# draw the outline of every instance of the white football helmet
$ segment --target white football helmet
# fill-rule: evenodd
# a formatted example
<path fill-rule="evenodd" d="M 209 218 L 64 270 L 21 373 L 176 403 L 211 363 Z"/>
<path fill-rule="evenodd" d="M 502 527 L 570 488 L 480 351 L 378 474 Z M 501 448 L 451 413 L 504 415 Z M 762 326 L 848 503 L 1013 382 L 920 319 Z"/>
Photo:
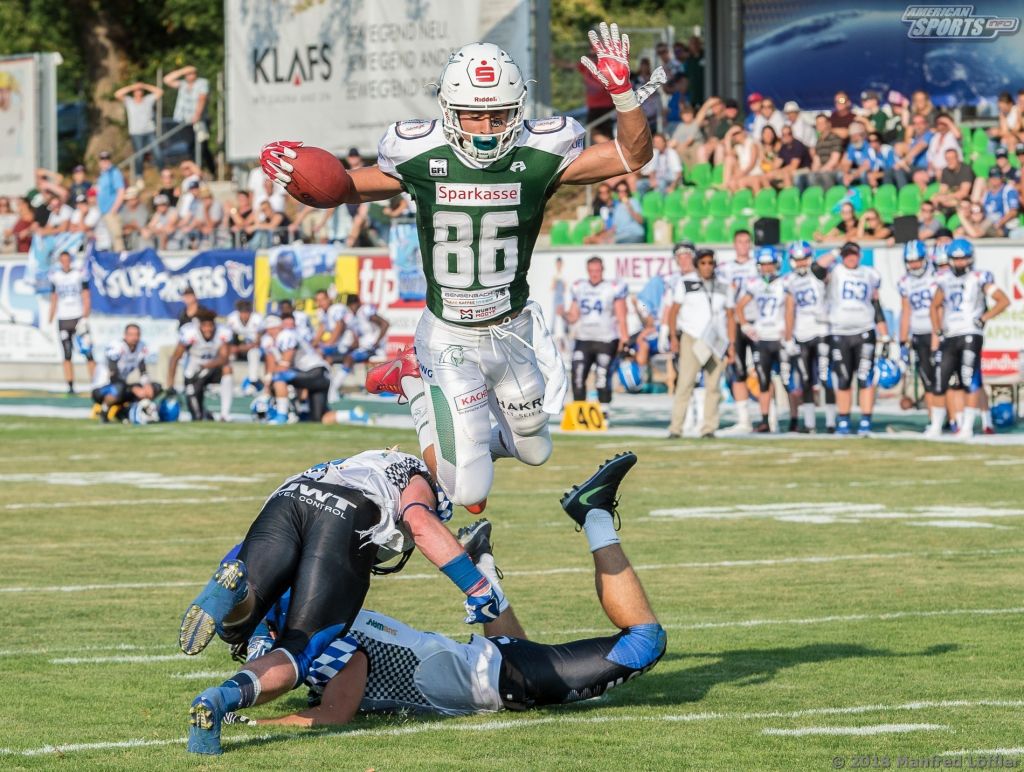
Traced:
<path fill-rule="evenodd" d="M 488 43 L 473 43 L 452 53 L 441 75 L 437 95 L 442 112 L 442 126 L 446 141 L 462 154 L 473 160 L 488 164 L 507 154 L 514 146 L 522 129 L 527 89 L 520 69 L 508 54 L 496 45 Z M 470 134 L 462 130 L 458 113 L 464 111 L 509 110 L 505 130 L 499 134 Z"/>

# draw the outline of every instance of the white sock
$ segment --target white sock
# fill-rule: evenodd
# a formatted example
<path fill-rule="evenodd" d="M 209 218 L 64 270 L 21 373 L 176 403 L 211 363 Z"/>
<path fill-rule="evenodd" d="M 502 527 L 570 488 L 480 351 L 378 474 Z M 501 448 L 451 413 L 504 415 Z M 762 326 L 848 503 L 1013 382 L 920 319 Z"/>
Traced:
<path fill-rule="evenodd" d="M 835 428 L 837 419 L 837 409 L 835 404 L 826 404 L 825 411 L 826 427 L 831 428 Z"/>
<path fill-rule="evenodd" d="M 259 379 L 259 367 L 261 359 L 261 353 L 259 348 L 254 348 L 247 351 L 248 374 L 248 378 L 251 383 L 257 384 Z"/>
<path fill-rule="evenodd" d="M 599 549 L 621 542 L 615 530 L 611 513 L 605 510 L 595 508 L 588 512 L 583 529 L 586 535 L 592 553 Z"/>
<path fill-rule="evenodd" d="M 499 604 L 499 612 L 504 611 L 509 605 L 499 581 L 496 570 L 493 555 L 489 553 L 484 553 L 480 557 L 476 564 L 476 566 L 487 579 L 496 591 L 501 600 Z"/>
<path fill-rule="evenodd" d="M 425 392 L 425 384 L 421 378 L 410 376 L 406 376 L 401 379 L 400 384 L 404 397 L 411 403 L 415 397 Z"/>
<path fill-rule="evenodd" d="M 993 428 L 993 424 L 991 412 L 990 410 L 979 410 L 981 421 L 983 431 L 988 430 Z"/>
<path fill-rule="evenodd" d="M 230 415 L 233 396 L 233 374 L 223 374 L 221 378 L 220 387 L 220 395 L 221 399 L 220 412 L 222 418 L 227 419 Z"/>
<path fill-rule="evenodd" d="M 815 428 L 816 419 L 815 406 L 810 403 L 805 403 L 800 406 L 800 411 L 803 416 L 803 420 L 805 428 L 811 429 Z"/>
<path fill-rule="evenodd" d="M 275 399 L 276 410 L 279 415 L 287 416 L 289 413 L 289 401 L 287 397 L 279 397 Z"/>
<path fill-rule="evenodd" d="M 945 422 L 947 414 L 946 408 L 942 407 L 932 408 L 931 417 L 931 427 L 935 430 L 941 431 L 942 427 Z"/>
<path fill-rule="evenodd" d="M 962 416 L 963 423 L 958 425 L 961 431 L 963 431 L 968 434 L 972 434 L 974 430 L 975 420 L 980 411 L 976 408 L 970 407 L 965 407 Z"/>

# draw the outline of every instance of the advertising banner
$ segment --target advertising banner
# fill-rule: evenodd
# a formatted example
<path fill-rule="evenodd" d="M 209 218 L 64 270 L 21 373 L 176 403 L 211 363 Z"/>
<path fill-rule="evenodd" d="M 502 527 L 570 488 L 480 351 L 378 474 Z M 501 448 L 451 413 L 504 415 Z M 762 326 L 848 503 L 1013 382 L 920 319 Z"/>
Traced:
<path fill-rule="evenodd" d="M 862 0 L 852 7 L 806 0 L 746 0 L 743 5 L 745 92 L 759 92 L 773 99 L 779 108 L 788 100 L 796 100 L 803 110 L 831 109 L 836 91 L 842 89 L 858 104 L 863 90 L 877 90 L 884 99 L 890 89 L 906 95 L 923 88 L 937 105 L 947 107 L 966 105 L 993 106 L 1000 91 L 1014 94 L 1024 81 L 1024 46 L 1020 30 L 1023 9 L 1019 0 L 981 0 L 973 5 L 919 4 L 886 0 Z"/>
<path fill-rule="evenodd" d="M 425 302 L 421 300 L 406 300 L 401 298 L 399 291 L 399 277 L 389 256 L 382 255 L 359 257 L 359 294 L 362 302 L 377 305 L 379 312 L 391 325 L 388 332 L 387 353 L 389 357 L 396 356 L 399 350 L 413 343 L 416 326 L 425 308 Z"/>
<path fill-rule="evenodd" d="M 153 249 L 132 253 L 94 252 L 90 257 L 88 271 L 93 311 L 97 313 L 118 316 L 141 316 L 163 319 L 176 319 L 183 309 L 180 293 L 187 287 L 193 288 L 200 303 L 223 317 L 229 314 L 238 300 L 252 300 L 254 284 L 254 252 L 239 250 L 216 250 L 199 253 L 175 269 L 170 269 Z"/>
<path fill-rule="evenodd" d="M 438 117 L 439 108 L 429 83 L 437 79 L 452 50 L 480 40 L 497 43 L 509 52 L 529 79 L 530 3 L 526 0 L 494 0 L 485 4 L 470 0 L 423 0 L 391 3 L 354 0 L 225 0 L 227 131 L 228 162 L 255 160 L 262 145 L 272 138 L 296 138 L 343 156 L 351 145 L 372 156 L 388 124 L 404 119 Z"/>
<path fill-rule="evenodd" d="M 38 159 L 39 121 L 37 101 L 37 69 L 35 57 L 30 56 L 0 60 L 0 152 L 0 195 L 24 195 L 35 186 L 34 171 L 39 166 Z"/>

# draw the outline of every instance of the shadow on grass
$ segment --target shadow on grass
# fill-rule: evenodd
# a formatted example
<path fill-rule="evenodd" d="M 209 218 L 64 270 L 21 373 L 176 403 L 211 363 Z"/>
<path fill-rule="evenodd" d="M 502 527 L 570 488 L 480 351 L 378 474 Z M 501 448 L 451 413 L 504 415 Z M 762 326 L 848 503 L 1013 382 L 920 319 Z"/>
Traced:
<path fill-rule="evenodd" d="M 955 644 L 938 644 L 913 652 L 900 652 L 848 643 L 820 643 L 793 647 L 781 647 L 762 649 L 741 649 L 718 652 L 667 653 L 658 667 L 640 679 L 643 704 L 679 704 L 703 700 L 714 686 L 728 683 L 743 687 L 763 684 L 773 679 L 783 670 L 805 664 L 817 664 L 849 659 L 931 657 L 956 651 L 959 647 Z M 668 662 L 691 659 L 706 659 L 711 661 L 685 669 L 670 671 L 664 668 Z M 629 696 L 613 692 L 613 700 L 618 703 Z"/>

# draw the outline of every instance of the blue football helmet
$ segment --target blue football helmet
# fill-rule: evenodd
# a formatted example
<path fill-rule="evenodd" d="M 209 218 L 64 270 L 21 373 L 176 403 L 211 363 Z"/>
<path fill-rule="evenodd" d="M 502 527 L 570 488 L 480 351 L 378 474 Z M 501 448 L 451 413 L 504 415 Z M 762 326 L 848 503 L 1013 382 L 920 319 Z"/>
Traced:
<path fill-rule="evenodd" d="M 806 241 L 794 241 L 789 244 L 787 250 L 790 260 L 804 259 L 813 257 L 814 250 L 811 244 Z"/>
<path fill-rule="evenodd" d="M 250 411 L 254 419 L 258 421 L 263 421 L 267 420 L 274 409 L 273 401 L 268 394 L 264 393 L 256 396 L 253 400 L 250 407 Z"/>
<path fill-rule="evenodd" d="M 618 361 L 616 370 L 620 382 L 625 390 L 630 393 L 640 393 L 643 388 L 643 375 L 640 367 L 633 358 L 622 358 Z"/>
<path fill-rule="evenodd" d="M 887 357 L 877 359 L 874 370 L 875 382 L 878 387 L 885 389 L 890 389 L 895 387 L 899 384 L 901 376 L 901 371 L 897 362 Z"/>
<path fill-rule="evenodd" d="M 181 409 L 180 401 L 175 397 L 164 396 L 159 402 L 157 409 L 158 418 L 162 422 L 175 422 L 179 420 Z"/>
<path fill-rule="evenodd" d="M 771 265 L 779 266 L 780 262 L 780 258 L 776 249 L 773 246 L 765 245 L 758 248 L 755 254 L 755 261 L 758 266 Z"/>
<path fill-rule="evenodd" d="M 949 259 L 967 258 L 973 260 L 974 254 L 973 245 L 966 239 L 962 238 L 958 238 L 949 244 L 947 251 Z"/>
<path fill-rule="evenodd" d="M 87 319 L 83 318 L 77 322 L 74 334 L 74 341 L 78 350 L 82 356 L 87 358 L 92 355 L 93 344 L 90 327 Z"/>
<path fill-rule="evenodd" d="M 990 410 L 994 426 L 1000 428 L 1010 428 L 1015 424 L 1016 418 L 1014 411 L 1014 405 L 1010 402 L 1000 402 L 992 405 Z"/>
<path fill-rule="evenodd" d="M 131 404 L 128 411 L 128 423 L 141 425 L 158 422 L 159 418 L 157 406 L 150 399 L 143 399 Z"/>
<path fill-rule="evenodd" d="M 948 255 L 949 244 L 936 244 L 933 248 L 931 255 L 932 261 L 936 267 L 942 267 L 948 265 L 949 258 Z"/>
<path fill-rule="evenodd" d="M 904 246 L 903 257 L 904 263 L 926 259 L 927 255 L 927 246 L 923 241 L 915 239 L 907 242 Z"/>

